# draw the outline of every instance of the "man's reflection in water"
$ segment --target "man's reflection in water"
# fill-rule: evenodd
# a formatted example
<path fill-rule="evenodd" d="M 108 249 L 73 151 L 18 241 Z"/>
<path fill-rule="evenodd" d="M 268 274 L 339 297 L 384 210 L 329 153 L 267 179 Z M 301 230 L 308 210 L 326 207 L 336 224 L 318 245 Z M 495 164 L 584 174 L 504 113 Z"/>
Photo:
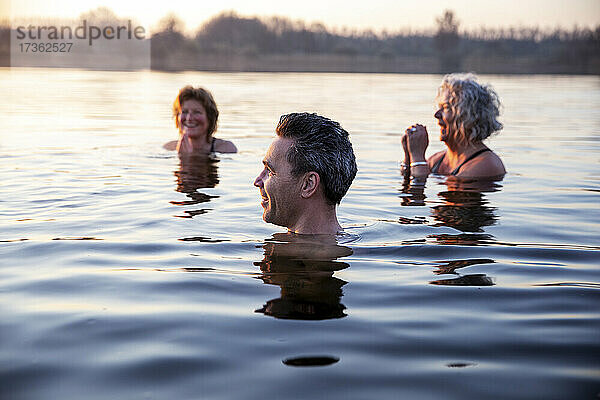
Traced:
<path fill-rule="evenodd" d="M 270 300 L 261 308 L 255 311 L 276 318 L 306 320 L 320 320 L 346 317 L 345 307 L 340 301 L 343 294 L 342 288 L 347 282 L 333 276 L 334 272 L 347 268 L 349 264 L 335 259 L 351 255 L 352 249 L 337 244 L 335 237 L 328 235 L 300 235 L 285 233 L 277 233 L 263 245 L 264 253 L 263 260 L 255 263 L 262 271 L 260 278 L 264 283 L 280 286 L 281 290 L 279 298 Z"/>
<path fill-rule="evenodd" d="M 179 155 L 180 160 L 179 169 L 173 172 L 176 178 L 177 186 L 175 190 L 178 192 L 185 193 L 190 200 L 180 201 L 171 201 L 170 203 L 176 205 L 185 206 L 208 202 L 213 198 L 217 197 L 198 192 L 198 189 L 207 188 L 213 188 L 219 183 L 218 174 L 217 159 L 204 155 L 191 154 L 189 155 Z M 207 209 L 198 209 L 194 210 L 185 210 L 186 215 L 180 215 L 177 217 L 186 218 L 191 218 L 196 215 L 206 213 Z"/>

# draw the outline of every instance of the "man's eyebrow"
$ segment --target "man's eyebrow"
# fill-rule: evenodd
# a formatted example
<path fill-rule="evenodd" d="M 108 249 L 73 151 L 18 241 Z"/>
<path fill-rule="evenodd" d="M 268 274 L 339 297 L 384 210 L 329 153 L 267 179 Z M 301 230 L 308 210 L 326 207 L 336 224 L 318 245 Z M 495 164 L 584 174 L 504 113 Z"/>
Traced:
<path fill-rule="evenodd" d="M 274 169 L 271 163 L 266 159 L 265 159 L 262 161 L 265 166 L 272 170 Z"/>

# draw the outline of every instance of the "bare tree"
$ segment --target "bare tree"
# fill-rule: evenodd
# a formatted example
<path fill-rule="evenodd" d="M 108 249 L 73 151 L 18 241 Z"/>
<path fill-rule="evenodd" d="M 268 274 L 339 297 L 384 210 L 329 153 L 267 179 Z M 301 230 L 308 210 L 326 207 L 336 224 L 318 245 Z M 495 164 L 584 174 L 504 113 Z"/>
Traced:
<path fill-rule="evenodd" d="M 455 72 L 460 69 L 461 59 L 459 52 L 459 46 L 460 38 L 458 33 L 459 21 L 454 17 L 454 12 L 447 9 L 441 17 L 436 18 L 437 26 L 437 31 L 434 37 L 436 48 L 438 52 L 442 72 Z"/>

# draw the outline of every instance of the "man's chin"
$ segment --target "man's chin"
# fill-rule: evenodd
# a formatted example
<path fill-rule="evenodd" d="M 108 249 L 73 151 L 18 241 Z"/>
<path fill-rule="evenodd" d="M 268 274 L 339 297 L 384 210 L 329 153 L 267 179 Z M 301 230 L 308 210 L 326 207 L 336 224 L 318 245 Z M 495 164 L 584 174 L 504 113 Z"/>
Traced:
<path fill-rule="evenodd" d="M 271 216 L 266 209 L 265 209 L 262 216 L 263 220 L 267 223 L 273 223 L 272 220 Z"/>
<path fill-rule="evenodd" d="M 276 220 L 276 219 L 273 215 L 265 210 L 265 211 L 263 214 L 263 220 L 267 223 L 268 223 L 279 226 L 286 227 L 286 225 L 285 224 L 281 222 Z"/>

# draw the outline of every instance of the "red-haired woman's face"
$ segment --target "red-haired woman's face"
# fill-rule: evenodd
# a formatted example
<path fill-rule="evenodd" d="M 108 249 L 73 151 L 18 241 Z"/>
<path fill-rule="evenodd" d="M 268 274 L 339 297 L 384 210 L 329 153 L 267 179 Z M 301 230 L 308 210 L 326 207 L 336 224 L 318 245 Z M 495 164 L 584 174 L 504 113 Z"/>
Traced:
<path fill-rule="evenodd" d="M 201 138 L 206 136 L 208 129 L 209 123 L 205 108 L 199 101 L 192 99 L 187 99 L 181 105 L 181 110 L 178 115 L 178 122 L 180 133 L 185 134 L 193 138 Z"/>

